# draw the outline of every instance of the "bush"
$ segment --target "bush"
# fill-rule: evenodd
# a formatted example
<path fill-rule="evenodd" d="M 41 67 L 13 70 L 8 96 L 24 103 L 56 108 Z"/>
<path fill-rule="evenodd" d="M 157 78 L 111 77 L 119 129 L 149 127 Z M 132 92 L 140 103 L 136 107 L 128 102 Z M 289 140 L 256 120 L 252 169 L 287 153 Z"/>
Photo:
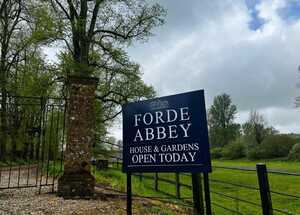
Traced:
<path fill-rule="evenodd" d="M 289 160 L 295 160 L 300 161 L 300 143 L 298 143 L 294 145 L 290 151 L 288 157 Z"/>
<path fill-rule="evenodd" d="M 280 157 L 287 157 L 289 153 L 289 152 L 295 143 L 295 141 L 291 138 L 285 135 L 273 135 L 268 137 L 263 141 L 261 145 L 254 146 L 249 148 L 247 153 L 247 157 L 252 160 L 255 159 L 266 159 Z"/>
<path fill-rule="evenodd" d="M 293 139 L 285 135 L 273 135 L 275 136 L 270 136 L 265 139 L 262 143 L 261 146 L 263 150 L 265 153 L 265 158 L 285 157 L 288 156 L 289 152 L 295 143 Z"/>
<path fill-rule="evenodd" d="M 252 148 L 248 149 L 247 154 L 247 158 L 250 160 L 256 160 L 264 158 L 265 153 L 262 147 L 260 146 L 262 145 L 257 145 L 259 146 L 250 147 Z"/>
<path fill-rule="evenodd" d="M 213 147 L 210 151 L 212 160 L 213 159 L 217 159 L 222 157 L 222 148 L 220 147 L 216 147 L 214 149 Z"/>
<path fill-rule="evenodd" d="M 224 147 L 222 150 L 222 157 L 229 159 L 236 159 L 240 158 L 245 157 L 245 145 L 242 141 L 238 140 L 225 146 Z"/>

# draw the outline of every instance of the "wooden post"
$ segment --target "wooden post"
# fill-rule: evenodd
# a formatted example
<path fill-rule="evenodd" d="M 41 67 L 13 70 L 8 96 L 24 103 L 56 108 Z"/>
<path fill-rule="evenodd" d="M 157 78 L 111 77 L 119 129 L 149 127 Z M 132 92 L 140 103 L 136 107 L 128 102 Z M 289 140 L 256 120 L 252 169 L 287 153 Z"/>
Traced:
<path fill-rule="evenodd" d="M 204 215 L 204 209 L 202 189 L 202 185 L 200 175 L 199 173 L 192 173 L 192 179 L 193 197 L 194 208 L 193 213 L 195 215 Z"/>
<path fill-rule="evenodd" d="M 131 178 L 131 173 L 127 173 L 127 215 L 132 215 L 132 189 L 131 185 L 132 187 Z"/>
<path fill-rule="evenodd" d="M 270 191 L 268 178 L 266 165 L 264 164 L 257 164 L 256 166 L 258 179 L 260 192 L 261 202 L 263 215 L 272 215 L 273 213 L 271 196 Z"/>

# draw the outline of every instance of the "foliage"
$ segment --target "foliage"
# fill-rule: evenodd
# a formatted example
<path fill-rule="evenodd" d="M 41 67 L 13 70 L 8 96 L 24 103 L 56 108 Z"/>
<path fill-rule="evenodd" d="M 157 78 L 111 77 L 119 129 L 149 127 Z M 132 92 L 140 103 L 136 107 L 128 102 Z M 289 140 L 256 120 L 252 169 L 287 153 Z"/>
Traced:
<path fill-rule="evenodd" d="M 96 92 L 97 104 L 96 110 L 97 114 L 96 119 L 96 140 L 104 140 L 106 133 L 106 128 L 112 125 L 113 120 L 121 113 L 121 105 L 127 102 L 140 100 L 153 97 L 155 94 L 153 87 L 145 84 L 141 77 L 142 75 L 138 64 L 130 60 L 125 50 L 128 46 L 137 41 L 144 42 L 152 35 L 152 29 L 164 23 L 165 10 L 159 5 L 147 3 L 146 1 L 138 1 L 134 0 L 124 1 L 103 1 L 99 0 L 93 1 L 84 0 L 80 2 L 50 0 L 52 1 L 42 1 L 47 5 L 52 16 L 52 22 L 56 22 L 59 37 L 52 37 L 56 42 L 61 41 L 65 44 L 59 56 L 60 62 L 60 75 L 66 78 L 70 75 L 83 76 L 93 76 L 99 78 L 99 81 Z M 101 143 L 97 141 L 96 146 L 99 150 Z"/>
<path fill-rule="evenodd" d="M 214 159 L 218 159 L 222 157 L 222 149 L 224 148 L 220 147 L 214 147 L 210 149 L 211 158 Z"/>
<path fill-rule="evenodd" d="M 145 1 L 104 1 L 100 0 L 90 1 L 86 0 L 80 1 L 39 1 L 29 0 L 27 1 L 0 1 L 0 78 L 1 102 L 0 109 L 1 113 L 0 130 L 0 155 L 6 153 L 6 148 L 15 151 L 22 150 L 24 141 L 19 138 L 19 134 L 24 126 L 24 114 L 31 114 L 29 109 L 23 108 L 17 108 L 17 100 L 8 100 L 7 95 L 18 96 L 29 96 L 46 97 L 60 94 L 60 88 L 63 84 L 56 82 L 71 75 L 92 76 L 100 78 L 97 90 L 96 113 L 96 130 L 95 135 L 97 140 L 103 140 L 107 133 L 106 128 L 112 125 L 112 121 L 120 114 L 122 103 L 154 97 L 155 93 L 153 87 L 145 84 L 141 78 L 142 74 L 138 64 L 130 60 L 125 49 L 134 42 L 145 42 L 152 34 L 153 28 L 164 23 L 165 10 L 157 4 L 150 4 Z M 48 48 L 52 45 L 60 48 L 59 64 L 49 64 L 42 53 L 43 48 Z M 39 116 L 30 115 L 30 121 L 37 121 Z M 98 141 L 96 145 L 98 149 L 102 147 Z M 13 120 L 9 119 L 8 115 L 14 116 Z M 5 103 L 10 103 L 7 110 Z M 8 135 L 8 129 L 12 135 Z"/>
<path fill-rule="evenodd" d="M 231 141 L 235 139 L 239 134 L 240 126 L 234 123 L 234 118 L 237 111 L 236 106 L 232 102 L 230 96 L 226 94 L 222 94 L 215 97 L 212 105 L 209 110 L 208 117 L 209 133 L 210 141 L 213 146 L 223 146 L 227 144 Z"/>
<path fill-rule="evenodd" d="M 264 155 L 265 153 L 260 145 L 256 145 L 258 146 L 253 146 L 249 148 L 248 147 L 247 154 L 247 158 L 250 160 L 258 160 L 264 158 Z"/>
<path fill-rule="evenodd" d="M 10 88 L 14 95 L 21 96 L 26 96 L 45 97 L 57 94 L 58 88 L 57 82 L 55 80 L 56 76 L 56 72 L 53 66 L 49 65 L 45 62 L 43 54 L 39 51 L 28 50 L 26 54 L 27 58 L 24 65 L 18 65 L 18 74 L 11 83 L 11 87 Z"/>
<path fill-rule="evenodd" d="M 245 157 L 245 144 L 239 139 L 237 139 L 237 140 L 223 147 L 222 152 L 222 157 L 229 159 L 238 159 L 244 157 Z"/>
<path fill-rule="evenodd" d="M 290 150 L 293 146 L 295 143 L 293 139 L 285 135 L 274 135 L 267 137 L 262 143 L 262 147 L 263 147 L 266 154 L 266 158 L 280 157 L 284 157 L 287 156 Z"/>
<path fill-rule="evenodd" d="M 293 146 L 289 153 L 288 158 L 290 160 L 295 160 L 300 161 L 300 143 L 297 143 L 294 145 Z"/>
<path fill-rule="evenodd" d="M 249 159 L 267 159 L 280 157 L 284 157 L 288 156 L 289 152 L 295 143 L 294 139 L 291 138 L 286 135 L 272 135 L 265 138 L 261 145 L 257 145 L 249 149 L 247 155 Z"/>
<path fill-rule="evenodd" d="M 268 127 L 262 115 L 258 112 L 254 110 L 250 112 L 249 120 L 245 123 L 244 123 L 242 127 L 246 142 L 248 143 L 249 147 L 250 147 L 261 144 L 266 137 L 270 135 L 273 135 L 279 132 L 272 127 Z"/>
<path fill-rule="evenodd" d="M 52 161 L 50 162 L 48 163 L 50 164 L 44 165 L 42 170 L 43 174 L 47 174 L 51 175 L 51 176 L 56 178 L 60 177 L 63 173 L 64 169 L 64 166 L 59 162 Z"/>
<path fill-rule="evenodd" d="M 11 128 L 11 125 L 17 126 L 15 122 L 11 123 L 7 117 L 12 109 L 7 104 L 11 102 L 9 96 L 13 96 L 28 95 L 32 96 L 40 93 L 44 95 L 48 93 L 48 87 L 52 74 L 46 74 L 49 70 L 44 67 L 44 62 L 41 57 L 40 51 L 41 45 L 46 44 L 53 35 L 53 30 L 56 26 L 50 28 L 48 16 L 46 8 L 42 6 L 39 2 L 34 0 L 22 1 L 0 1 L 0 77 L 1 103 L 0 116 L 1 120 L 0 139 L 0 157 L 3 158 L 6 156 L 6 150 L 10 147 L 16 150 L 16 137 L 11 141 L 13 146 L 9 146 L 8 131 L 13 130 L 13 135 L 17 134 L 19 126 Z M 13 110 L 15 114 L 17 110 Z M 20 118 L 19 116 L 14 118 Z"/>
<path fill-rule="evenodd" d="M 60 29 L 62 35 L 53 39 L 64 41 L 67 52 L 71 54 L 70 62 L 72 73 L 81 76 L 89 76 L 93 75 L 97 67 L 102 68 L 106 67 L 110 69 L 112 65 L 124 65 L 127 63 L 119 59 L 120 53 L 124 47 L 129 45 L 135 41 L 145 41 L 148 37 L 152 35 L 152 28 L 163 24 L 165 12 L 158 4 L 151 5 L 145 1 L 128 0 L 114 1 L 106 1 L 98 0 L 92 1 L 84 0 L 80 1 L 54 0 L 43 1 L 51 10 L 53 20 L 60 23 L 59 26 L 64 26 Z M 100 54 L 100 61 L 97 59 Z"/>

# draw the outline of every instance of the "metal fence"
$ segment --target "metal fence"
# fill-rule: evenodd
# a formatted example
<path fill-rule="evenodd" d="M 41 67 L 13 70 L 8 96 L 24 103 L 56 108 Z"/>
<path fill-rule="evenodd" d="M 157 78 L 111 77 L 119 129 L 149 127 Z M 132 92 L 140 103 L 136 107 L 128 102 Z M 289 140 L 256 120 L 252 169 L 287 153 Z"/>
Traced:
<path fill-rule="evenodd" d="M 0 167 L 0 190 L 18 188 L 35 187 L 52 186 L 53 191 L 56 177 L 52 176 L 55 169 L 51 168 L 53 163 L 60 163 L 62 169 L 63 152 L 65 140 L 65 123 L 66 103 L 64 99 L 60 98 L 32 97 L 6 96 L 4 103 L 0 95 L 1 106 L 0 107 L 1 118 L 0 144 L 1 148 Z"/>
<path fill-rule="evenodd" d="M 268 170 L 264 164 L 257 164 L 254 168 L 245 167 L 213 166 L 213 173 L 222 172 L 219 174 L 227 175 L 229 174 L 238 176 L 245 173 L 249 179 L 249 183 L 241 183 L 232 181 L 228 179 L 220 178 L 213 174 L 209 176 L 205 175 L 202 176 L 203 190 L 209 191 L 204 193 L 203 199 L 210 202 L 203 203 L 206 209 L 206 214 L 213 214 L 216 209 L 222 210 L 232 214 L 261 214 L 265 215 L 274 214 L 295 214 L 299 213 L 300 205 L 300 194 L 298 189 L 291 193 L 278 189 L 281 187 L 272 186 L 275 181 L 279 184 L 284 185 L 286 180 L 300 181 L 300 173 L 296 173 L 272 170 Z M 144 185 L 166 196 L 170 200 L 181 200 L 175 202 L 184 206 L 192 207 L 192 191 L 191 174 L 183 173 L 134 173 L 133 175 L 141 182 L 145 180 L 152 181 L 152 186 Z M 110 168 L 120 170 L 122 163 L 122 156 L 110 156 Z M 276 201 L 285 201 L 291 203 L 283 208 L 276 204 Z M 222 190 L 236 190 L 233 192 L 239 192 L 241 193 L 233 196 L 232 192 L 227 193 Z M 189 190 L 190 196 L 183 196 L 183 190 Z M 160 199 L 166 201 L 166 198 L 146 196 L 148 198 Z M 164 189 L 167 187 L 160 188 L 160 185 L 168 185 L 169 189 Z M 276 178 L 273 181 L 272 179 L 280 174 L 280 179 Z M 246 196 L 242 193 L 250 193 L 251 196 Z M 295 208 L 288 208 L 292 205 Z M 218 189 L 219 186 L 223 189 Z M 231 204 L 231 207 L 226 206 Z M 105 144 L 111 144 L 107 142 Z"/>

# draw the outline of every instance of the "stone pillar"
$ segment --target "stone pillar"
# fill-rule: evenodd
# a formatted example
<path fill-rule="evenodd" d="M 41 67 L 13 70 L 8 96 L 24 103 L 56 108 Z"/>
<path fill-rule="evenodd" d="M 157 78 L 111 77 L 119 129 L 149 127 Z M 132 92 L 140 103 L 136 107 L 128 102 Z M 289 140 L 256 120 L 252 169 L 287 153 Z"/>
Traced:
<path fill-rule="evenodd" d="M 67 109 L 67 143 L 64 155 L 64 173 L 58 180 L 58 195 L 67 198 L 73 198 L 77 197 L 82 198 L 89 198 L 93 196 L 94 192 L 95 180 L 91 173 L 91 150 L 94 139 L 94 113 L 95 91 L 99 80 L 95 78 L 87 78 L 72 76 L 67 79 L 68 81 L 69 99 Z"/>

